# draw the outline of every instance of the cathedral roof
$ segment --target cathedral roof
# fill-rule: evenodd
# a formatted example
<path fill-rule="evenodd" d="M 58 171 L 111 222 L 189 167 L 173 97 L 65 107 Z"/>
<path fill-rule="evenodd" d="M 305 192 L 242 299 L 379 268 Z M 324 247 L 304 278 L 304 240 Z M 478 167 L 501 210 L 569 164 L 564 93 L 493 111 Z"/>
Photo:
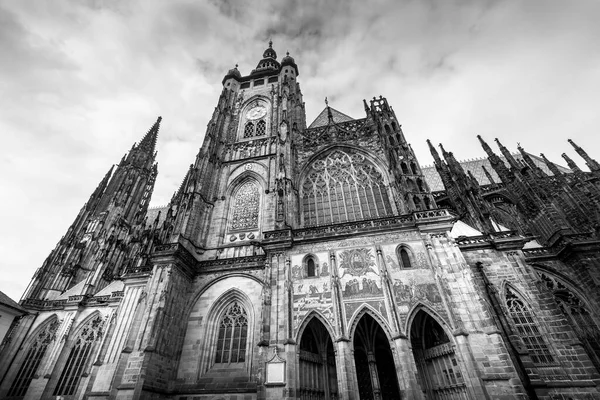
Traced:
<path fill-rule="evenodd" d="M 480 185 L 487 185 L 492 183 L 487 178 L 482 167 L 483 165 L 489 171 L 496 183 L 501 183 L 501 179 L 495 171 L 487 158 L 471 159 L 459 162 L 466 173 L 469 169 Z M 435 167 L 431 165 L 422 167 L 422 171 L 426 181 L 432 192 L 445 190 L 443 183 Z M 528 153 L 536 165 L 549 175 L 553 175 L 553 174 L 541 158 L 532 154 Z M 571 173 L 571 170 L 560 165 L 556 165 L 559 170 L 564 173 Z M 524 163 L 522 155 L 519 153 L 514 153 L 513 156 L 516 160 Z M 507 166 L 509 166 L 505 159 L 501 157 Z"/>
<path fill-rule="evenodd" d="M 340 123 L 344 122 L 353 121 L 354 119 L 345 114 L 340 112 L 332 107 L 326 106 L 323 110 L 308 127 L 309 129 L 327 125 L 329 120 L 328 119 L 328 108 L 329 108 L 333 117 L 334 123 Z"/>

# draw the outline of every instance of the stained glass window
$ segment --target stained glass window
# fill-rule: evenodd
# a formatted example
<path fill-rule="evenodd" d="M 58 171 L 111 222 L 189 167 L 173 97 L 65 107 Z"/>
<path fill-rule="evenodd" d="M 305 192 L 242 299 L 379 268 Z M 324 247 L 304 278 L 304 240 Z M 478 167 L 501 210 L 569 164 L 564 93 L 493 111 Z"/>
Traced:
<path fill-rule="evenodd" d="M 96 316 L 83 327 L 77 337 L 69 355 L 54 391 L 54 396 L 67 395 L 73 395 L 76 391 L 85 368 L 92 351 L 94 342 L 98 340 L 102 335 L 103 320 L 100 316 Z"/>
<path fill-rule="evenodd" d="M 233 211 L 231 227 L 232 230 L 254 229 L 258 227 L 259 208 L 260 202 L 259 188 L 256 181 L 247 181 L 235 192 L 233 204 Z"/>
<path fill-rule="evenodd" d="M 20 366 L 19 370 L 7 394 L 8 397 L 20 397 L 24 396 L 41 362 L 50 343 L 55 340 L 56 332 L 59 325 L 58 321 L 54 320 L 43 328 L 36 336 Z"/>
<path fill-rule="evenodd" d="M 355 153 L 349 153 L 339 150 L 335 150 L 323 158 L 313 162 L 302 184 L 302 203 L 304 223 L 307 226 L 313 226 L 384 217 L 392 214 L 391 206 L 383 177 L 379 169 L 362 155 Z"/>
<path fill-rule="evenodd" d="M 520 298 L 507 286 L 506 293 L 506 302 L 510 317 L 516 330 L 516 333 L 523 341 L 530 354 L 532 361 L 537 364 L 550 364 L 554 363 L 553 357 L 542 335 L 539 330 L 537 322 L 528 306 L 525 305 L 524 301 Z"/>
<path fill-rule="evenodd" d="M 236 301 L 227 309 L 222 318 L 219 325 L 215 363 L 238 363 L 245 362 L 247 334 L 248 334 L 248 320 L 246 311 Z"/>

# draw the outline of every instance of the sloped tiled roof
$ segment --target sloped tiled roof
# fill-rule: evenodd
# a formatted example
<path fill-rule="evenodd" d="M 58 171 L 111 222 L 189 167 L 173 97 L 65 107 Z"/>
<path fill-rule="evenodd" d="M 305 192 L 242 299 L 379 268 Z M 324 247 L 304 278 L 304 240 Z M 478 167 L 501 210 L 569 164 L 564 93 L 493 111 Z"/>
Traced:
<path fill-rule="evenodd" d="M 0 291 L 0 304 L 17 310 L 22 312 L 26 312 L 18 303 L 13 300 L 7 295 L 4 293 Z"/>
<path fill-rule="evenodd" d="M 322 112 L 318 115 L 308 128 L 314 128 L 327 125 L 329 121 L 328 116 L 327 107 L 325 107 Z M 354 119 L 345 114 L 342 113 L 331 107 L 329 107 L 331 111 L 334 123 L 338 123 L 350 121 L 354 120 Z"/>
<path fill-rule="evenodd" d="M 501 183 L 500 179 L 487 158 L 471 159 L 459 162 L 466 173 L 469 169 L 480 185 L 486 185 L 491 184 L 487 178 L 482 168 L 483 165 L 492 176 L 496 183 Z M 440 191 L 445 189 L 442 181 L 435 167 L 436 166 L 429 165 L 422 168 L 425 179 L 432 192 Z M 539 157 L 528 153 L 536 165 L 549 175 L 553 175 L 543 160 Z M 564 173 L 571 173 L 571 170 L 560 165 L 556 165 L 559 170 Z M 525 163 L 521 154 L 516 152 L 513 156 L 516 160 L 521 161 Z M 507 166 L 508 168 L 510 166 L 503 157 L 501 157 Z"/>

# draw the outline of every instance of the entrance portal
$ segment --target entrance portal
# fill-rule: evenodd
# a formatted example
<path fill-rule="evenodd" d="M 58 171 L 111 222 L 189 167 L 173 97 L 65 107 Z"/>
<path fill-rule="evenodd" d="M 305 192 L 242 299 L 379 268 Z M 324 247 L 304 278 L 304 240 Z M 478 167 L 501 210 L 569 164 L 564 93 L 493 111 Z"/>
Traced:
<path fill-rule="evenodd" d="M 336 372 L 335 355 L 332 341 L 328 332 L 321 322 L 317 318 L 313 318 L 306 327 L 302 335 L 299 348 L 299 398 L 303 400 L 338 400 L 338 395 L 337 376 Z"/>
<path fill-rule="evenodd" d="M 415 317 L 411 329 L 411 342 L 414 356 L 419 375 L 419 382 L 425 393 L 427 399 L 462 400 L 468 399 L 466 387 L 455 353 L 453 344 L 437 321 L 428 314 L 421 310 Z"/>
<path fill-rule="evenodd" d="M 370 315 L 365 314 L 360 320 L 356 328 L 354 339 L 354 351 L 360 400 L 395 400 L 400 399 L 399 387 L 397 379 L 396 368 L 388 339 L 380 325 L 370 316 Z"/>

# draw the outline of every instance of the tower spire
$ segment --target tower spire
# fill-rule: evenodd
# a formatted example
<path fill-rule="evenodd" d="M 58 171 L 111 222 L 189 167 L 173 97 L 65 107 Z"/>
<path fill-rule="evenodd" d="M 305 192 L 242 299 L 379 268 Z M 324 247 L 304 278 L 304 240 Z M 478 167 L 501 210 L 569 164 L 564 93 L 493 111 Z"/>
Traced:
<path fill-rule="evenodd" d="M 158 134 L 162 118 L 163 117 L 159 116 L 154 124 L 141 140 L 138 146 L 138 148 L 144 151 L 148 154 L 154 153 L 157 141 Z"/>

